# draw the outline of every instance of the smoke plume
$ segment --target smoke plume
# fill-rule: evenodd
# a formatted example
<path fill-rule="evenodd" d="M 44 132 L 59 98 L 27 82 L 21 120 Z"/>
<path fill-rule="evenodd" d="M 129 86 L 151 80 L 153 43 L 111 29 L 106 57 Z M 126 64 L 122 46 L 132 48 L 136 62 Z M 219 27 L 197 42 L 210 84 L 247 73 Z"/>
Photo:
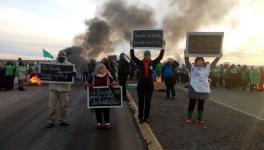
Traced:
<path fill-rule="evenodd" d="M 86 59 L 88 59 L 96 57 L 102 53 L 108 52 L 112 52 L 117 44 L 124 41 L 130 41 L 131 37 L 131 30 L 137 28 L 141 28 L 146 27 L 150 28 L 155 26 L 155 18 L 152 9 L 146 6 L 128 5 L 126 1 L 116 0 L 104 3 L 101 7 L 101 11 L 98 14 L 98 16 L 92 19 L 84 21 L 87 28 L 86 33 L 78 35 L 74 39 L 74 45 L 82 46 L 82 50 L 80 56 Z"/>
<path fill-rule="evenodd" d="M 76 49 L 77 47 L 69 48 L 68 51 L 77 51 L 75 52 L 68 52 L 75 56 L 71 58 L 76 62 L 95 58 L 102 53 L 112 52 L 119 43 L 131 40 L 131 30 L 139 28 L 157 28 L 157 21 L 155 16 L 154 9 L 148 6 L 139 4 L 129 4 L 125 1 L 119 0 L 110 0 L 99 7 L 95 18 L 85 21 L 85 25 L 87 26 L 86 32 L 76 36 L 74 39 L 74 46 L 81 46 Z M 159 12 L 164 14 L 159 21 L 162 27 L 165 31 L 166 49 L 176 49 L 180 40 L 185 39 L 186 33 L 187 32 L 197 31 L 200 27 L 217 24 L 225 18 L 234 7 L 238 0 L 233 1 L 227 0 L 216 1 L 210 0 L 169 0 L 163 2 L 168 4 L 166 12 Z"/>
<path fill-rule="evenodd" d="M 187 32 L 194 32 L 201 27 L 210 25 L 214 25 L 219 23 L 225 18 L 238 2 L 238 1 L 223 0 L 219 1 L 205 0 L 181 0 L 173 1 L 175 0 L 170 0 L 169 3 L 168 13 L 167 14 L 162 21 L 163 27 L 166 31 L 166 40 L 169 48 L 174 48 L 178 45 L 180 40 L 185 38 Z"/>

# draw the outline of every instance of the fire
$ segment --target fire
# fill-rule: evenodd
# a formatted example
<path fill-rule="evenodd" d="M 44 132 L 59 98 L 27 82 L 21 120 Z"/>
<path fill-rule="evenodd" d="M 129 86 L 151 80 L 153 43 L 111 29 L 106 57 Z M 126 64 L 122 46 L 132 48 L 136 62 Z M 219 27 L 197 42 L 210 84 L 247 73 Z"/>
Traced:
<path fill-rule="evenodd" d="M 33 84 L 39 84 L 40 86 L 41 82 L 40 78 L 36 75 L 37 76 L 33 76 L 30 80 L 30 83 Z"/>

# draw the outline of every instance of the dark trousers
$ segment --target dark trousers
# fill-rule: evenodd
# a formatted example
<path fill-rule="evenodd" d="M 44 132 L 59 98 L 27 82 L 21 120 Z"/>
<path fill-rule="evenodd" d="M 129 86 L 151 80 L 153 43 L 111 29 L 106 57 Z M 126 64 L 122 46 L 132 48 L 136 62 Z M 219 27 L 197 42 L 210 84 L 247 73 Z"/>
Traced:
<path fill-rule="evenodd" d="M 173 98 L 174 96 L 175 98 L 175 87 L 174 89 L 175 84 L 168 82 L 171 80 L 166 81 L 166 80 L 165 78 L 166 91 L 166 95 L 168 99 L 170 96 L 170 92 Z"/>
<path fill-rule="evenodd" d="M 120 78 L 119 81 L 119 83 L 122 87 L 123 100 L 126 100 L 127 99 L 126 88 L 127 79 L 125 78 Z"/>
<path fill-rule="evenodd" d="M 138 88 L 137 90 L 138 96 L 138 101 L 139 111 L 138 118 L 144 119 L 142 118 L 144 117 L 145 119 L 149 118 L 151 105 L 151 99 L 153 91 L 153 88 Z"/>
<path fill-rule="evenodd" d="M 6 76 L 5 79 L 5 86 L 4 84 L 5 88 L 5 89 L 10 90 L 12 90 L 14 86 L 14 76 Z"/>
<path fill-rule="evenodd" d="M 104 122 L 107 123 L 109 123 L 110 119 L 110 109 L 108 108 L 96 108 L 95 110 L 97 123 L 103 123 L 103 119 L 104 117 Z"/>
<path fill-rule="evenodd" d="M 189 102 L 188 111 L 194 111 L 197 100 L 198 102 L 198 111 L 203 111 L 204 109 L 204 104 L 205 100 L 203 99 L 194 99 L 190 98 Z"/>
<path fill-rule="evenodd" d="M 212 83 L 212 87 L 216 87 L 217 85 L 217 77 L 213 77 L 215 76 L 211 77 L 212 81 L 211 85 Z"/>

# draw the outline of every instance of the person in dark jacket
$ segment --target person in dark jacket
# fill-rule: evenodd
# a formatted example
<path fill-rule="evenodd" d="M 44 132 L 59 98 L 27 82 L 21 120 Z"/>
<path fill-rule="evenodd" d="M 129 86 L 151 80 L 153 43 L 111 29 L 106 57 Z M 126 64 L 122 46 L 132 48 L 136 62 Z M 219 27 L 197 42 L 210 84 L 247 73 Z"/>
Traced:
<path fill-rule="evenodd" d="M 123 100 L 125 101 L 127 100 L 126 87 L 127 80 L 128 76 L 129 75 L 131 70 L 129 62 L 125 59 L 125 56 L 123 52 L 120 56 L 120 59 L 118 63 L 118 77 L 119 83 L 123 88 L 122 87 L 123 96 Z"/>
<path fill-rule="evenodd" d="M 4 78 L 5 74 L 4 73 L 4 69 L 1 63 L 0 65 L 0 91 L 3 89 L 4 85 Z"/>
<path fill-rule="evenodd" d="M 176 94 L 175 93 L 175 87 L 174 89 L 176 82 L 176 69 L 179 65 L 179 63 L 170 58 L 164 65 L 162 71 L 162 81 L 165 81 L 166 89 L 166 99 L 168 100 L 170 97 L 170 92 L 172 96 L 171 99 L 172 100 L 174 100 Z"/>
<path fill-rule="evenodd" d="M 137 88 L 138 98 L 139 113 L 138 114 L 139 122 L 141 123 L 145 122 L 144 121 L 148 123 L 149 121 L 150 111 L 151 103 L 151 99 L 154 88 L 154 85 L 152 75 L 155 67 L 157 63 L 161 62 L 160 61 L 163 57 L 164 53 L 164 49 L 161 50 L 159 55 L 156 59 L 152 60 L 151 59 L 151 54 L 148 50 L 144 52 L 144 59 L 142 60 L 138 59 L 135 55 L 134 53 L 134 49 L 131 49 L 130 51 L 131 59 L 138 65 L 140 73 L 139 76 Z"/>

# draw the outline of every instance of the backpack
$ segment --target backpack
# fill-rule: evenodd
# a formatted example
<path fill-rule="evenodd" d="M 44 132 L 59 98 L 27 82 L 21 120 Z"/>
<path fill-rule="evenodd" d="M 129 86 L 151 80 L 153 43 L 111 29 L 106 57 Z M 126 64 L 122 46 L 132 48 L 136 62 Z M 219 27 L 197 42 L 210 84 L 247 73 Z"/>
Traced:
<path fill-rule="evenodd" d="M 174 75 L 173 66 L 171 65 L 166 65 L 164 69 L 164 74 L 163 72 L 164 77 L 173 77 Z"/>

